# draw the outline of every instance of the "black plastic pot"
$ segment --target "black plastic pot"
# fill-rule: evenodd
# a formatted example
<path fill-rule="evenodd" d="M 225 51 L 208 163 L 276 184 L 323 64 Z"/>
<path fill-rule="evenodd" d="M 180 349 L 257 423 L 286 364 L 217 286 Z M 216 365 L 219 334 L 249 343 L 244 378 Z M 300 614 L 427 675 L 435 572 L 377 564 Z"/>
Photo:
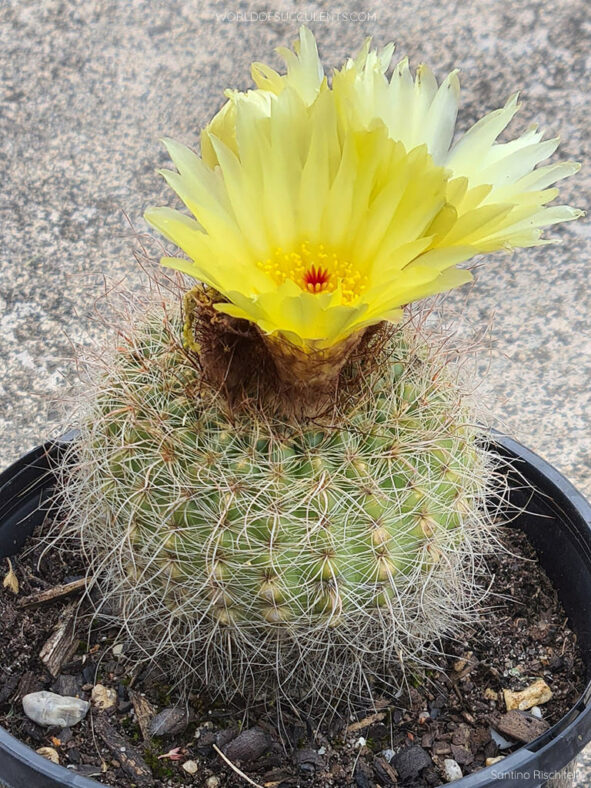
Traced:
<path fill-rule="evenodd" d="M 591 677 L 591 506 L 563 476 L 544 460 L 511 439 L 499 437 L 494 448 L 501 456 L 511 460 L 517 471 L 510 473 L 512 502 L 528 509 L 513 524 L 526 533 L 557 590 L 580 644 L 588 673 Z M 557 776 L 559 771 L 569 764 L 591 739 L 591 682 L 577 704 L 556 724 L 543 735 L 498 763 L 455 782 L 456 788 L 483 788 L 499 782 L 504 786 L 542 786 Z M 71 434 L 35 449 L 0 474 L 0 558 L 18 553 L 26 537 L 44 517 L 44 503 L 52 488 L 51 461 L 61 453 L 71 438 Z M 75 786 L 79 788 L 96 788 L 98 783 L 48 761 L 0 728 L 0 784 L 13 788 L 53 788 L 57 786 Z"/>

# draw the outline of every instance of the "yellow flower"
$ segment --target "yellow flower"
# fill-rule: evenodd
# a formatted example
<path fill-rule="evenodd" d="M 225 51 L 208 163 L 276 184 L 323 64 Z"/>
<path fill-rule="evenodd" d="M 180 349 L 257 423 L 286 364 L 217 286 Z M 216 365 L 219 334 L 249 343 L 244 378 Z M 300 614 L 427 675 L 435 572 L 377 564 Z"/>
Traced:
<path fill-rule="evenodd" d="M 540 227 L 578 217 L 580 212 L 566 206 L 543 207 L 558 191 L 545 188 L 578 168 L 572 163 L 533 168 L 555 150 L 556 140 L 541 143 L 541 135 L 533 129 L 511 143 L 494 143 L 517 109 L 516 99 L 482 119 L 450 149 L 457 111 L 458 85 L 455 71 L 438 87 L 430 71 L 422 66 L 413 82 L 405 60 L 397 66 L 390 82 L 385 77 L 394 46 L 372 52 L 367 41 L 359 54 L 333 75 L 331 88 L 323 74 L 312 34 L 303 27 L 294 52 L 282 49 L 288 72 L 284 76 L 261 64 L 252 65 L 257 89 L 243 93 L 228 91 L 228 101 L 202 134 L 202 159 L 173 140 L 164 141 L 178 171 L 161 172 L 195 218 L 165 207 L 147 210 L 145 219 L 184 251 L 190 259 L 164 258 L 162 262 L 209 284 L 227 299 L 215 306 L 219 311 L 254 322 L 269 339 L 283 339 L 305 352 L 324 351 L 382 320 L 399 321 L 405 304 L 470 281 L 471 273 L 455 266 L 480 252 L 541 243 Z"/>
<path fill-rule="evenodd" d="M 469 243 L 477 252 L 491 252 L 502 248 L 525 247 L 554 242 L 541 237 L 541 229 L 549 225 L 578 218 L 581 212 L 568 206 L 543 207 L 558 195 L 558 190 L 546 188 L 579 170 L 580 164 L 573 162 L 553 164 L 535 169 L 536 165 L 550 157 L 558 147 L 558 138 L 542 141 L 543 134 L 533 125 L 521 136 L 508 142 L 496 143 L 497 138 L 508 125 L 519 108 L 517 93 L 511 96 L 504 107 L 491 112 L 479 120 L 452 146 L 460 92 L 457 71 L 452 71 L 439 87 L 430 69 L 425 64 L 418 67 L 414 81 L 406 58 L 396 65 L 389 81 L 385 75 L 393 53 L 393 47 L 386 47 L 380 52 L 371 52 L 367 40 L 358 56 L 333 75 L 333 89 L 341 110 L 355 127 L 369 129 L 377 120 L 385 123 L 390 137 L 402 141 L 408 149 L 425 143 L 434 161 L 450 171 L 447 216 L 438 228 L 440 234 L 433 246 L 438 247 Z"/>

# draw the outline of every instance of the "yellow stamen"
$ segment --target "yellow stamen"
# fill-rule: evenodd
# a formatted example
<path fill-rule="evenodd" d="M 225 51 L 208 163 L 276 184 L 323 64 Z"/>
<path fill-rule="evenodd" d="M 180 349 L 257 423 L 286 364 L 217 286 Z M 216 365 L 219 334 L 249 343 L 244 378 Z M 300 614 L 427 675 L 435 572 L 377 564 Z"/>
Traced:
<path fill-rule="evenodd" d="M 273 252 L 273 256 L 257 263 L 258 267 L 270 276 L 279 285 L 289 279 L 298 285 L 302 290 L 312 293 L 333 292 L 340 284 L 343 301 L 348 304 L 358 297 L 367 288 L 367 277 L 356 270 L 352 263 L 342 259 L 334 252 L 326 249 L 323 243 L 314 245 L 304 240 L 295 250 L 287 252 L 278 246 Z"/>

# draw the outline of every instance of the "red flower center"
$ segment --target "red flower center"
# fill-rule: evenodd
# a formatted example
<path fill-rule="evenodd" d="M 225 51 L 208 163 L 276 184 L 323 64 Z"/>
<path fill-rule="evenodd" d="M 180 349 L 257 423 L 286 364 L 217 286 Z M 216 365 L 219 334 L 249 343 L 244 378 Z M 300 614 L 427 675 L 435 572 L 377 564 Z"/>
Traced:
<path fill-rule="evenodd" d="M 330 275 L 327 269 L 312 265 L 304 274 L 303 278 L 306 290 L 313 293 L 317 293 L 322 291 L 327 287 L 330 277 Z"/>
<path fill-rule="evenodd" d="M 257 267 L 264 272 L 280 287 L 285 281 L 291 281 L 307 293 L 320 294 L 339 292 L 338 303 L 351 304 L 366 290 L 368 282 L 367 277 L 359 272 L 351 262 L 332 249 L 328 249 L 321 243 L 312 243 L 308 241 L 303 241 L 286 250 L 277 246 L 267 259 L 257 261 Z"/>

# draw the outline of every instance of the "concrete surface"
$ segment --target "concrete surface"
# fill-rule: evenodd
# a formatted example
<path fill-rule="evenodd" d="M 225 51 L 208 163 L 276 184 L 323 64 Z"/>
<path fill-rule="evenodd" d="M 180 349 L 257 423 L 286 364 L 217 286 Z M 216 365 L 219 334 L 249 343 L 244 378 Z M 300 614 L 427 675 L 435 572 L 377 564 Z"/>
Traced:
<path fill-rule="evenodd" d="M 158 138 L 166 133 L 194 146 L 199 129 L 222 104 L 224 87 L 249 87 L 249 64 L 253 59 L 274 60 L 273 47 L 293 41 L 301 21 L 315 30 L 326 66 L 338 65 L 371 33 L 379 45 L 395 39 L 400 57 L 408 53 L 414 66 L 427 61 L 441 79 L 452 67 L 460 66 L 464 99 L 458 127 L 464 129 L 484 112 L 499 106 L 516 88 L 522 91 L 523 106 L 512 128 L 519 132 L 534 121 L 563 139 L 558 158 L 589 162 L 588 74 L 591 67 L 591 16 L 584 0 L 538 0 L 508 4 L 495 0 L 408 3 L 365 0 L 354 2 L 217 3 L 210 0 L 4 0 L 0 5 L 0 175 L 0 466 L 4 466 L 59 428 L 59 399 L 73 377 L 71 343 L 86 342 L 107 330 L 91 317 L 105 276 L 139 281 L 129 220 L 137 232 L 146 232 L 141 213 L 148 204 L 174 203 L 154 169 L 168 163 Z M 483 263 L 469 296 L 457 292 L 451 300 L 474 324 L 485 325 L 494 317 L 492 344 L 481 365 L 489 368 L 482 391 L 500 425 L 561 468 L 581 490 L 591 495 L 591 342 L 590 233 L 587 219 L 556 229 L 562 245 L 498 256 Z M 564 186 L 563 201 L 586 209 L 590 178 L 588 165 Z"/>

